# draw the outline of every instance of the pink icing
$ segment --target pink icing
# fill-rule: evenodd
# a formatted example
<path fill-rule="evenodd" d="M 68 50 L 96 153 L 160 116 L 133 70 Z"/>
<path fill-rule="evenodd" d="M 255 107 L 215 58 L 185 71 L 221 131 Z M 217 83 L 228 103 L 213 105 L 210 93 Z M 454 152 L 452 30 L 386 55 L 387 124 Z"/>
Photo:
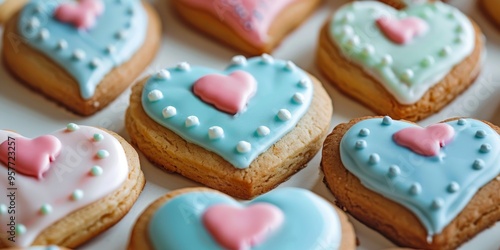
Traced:
<path fill-rule="evenodd" d="M 232 250 L 244 250 L 259 244 L 264 241 L 269 233 L 278 229 L 282 224 L 284 220 L 284 216 L 282 211 L 274 205 L 263 203 L 258 203 L 245 208 L 237 207 L 225 204 L 210 206 L 203 215 L 203 222 L 206 228 L 219 244 L 225 248 Z"/>
<path fill-rule="evenodd" d="M 256 93 L 257 85 L 255 78 L 250 74 L 244 71 L 239 70 L 232 73 L 228 76 L 217 74 L 206 75 L 195 82 L 193 89 L 194 94 L 204 101 L 227 113 L 235 114 L 243 110 L 250 99 Z"/>
<path fill-rule="evenodd" d="M 87 29 L 91 28 L 94 24 L 96 20 L 97 16 L 102 14 L 104 10 L 104 6 L 101 0 L 81 0 L 76 4 L 68 3 L 64 3 L 58 6 L 54 14 L 56 19 L 62 22 L 70 23 L 79 29 Z"/>
<path fill-rule="evenodd" d="M 243 0 L 239 1 L 229 0 L 177 0 L 180 2 L 191 6 L 192 7 L 208 12 L 233 29 L 238 35 L 246 40 L 251 44 L 255 46 L 260 46 L 266 43 L 268 39 L 268 31 L 276 16 L 289 5 L 298 0 Z"/>
<path fill-rule="evenodd" d="M 11 141 L 7 140 L 0 144 L 0 161 L 7 166 L 10 161 L 15 162 L 15 165 L 17 172 L 40 179 L 42 178 L 42 174 L 49 170 L 50 163 L 54 161 L 61 151 L 61 142 L 55 137 L 50 135 L 46 135 L 34 139 L 30 139 L 21 137 L 13 138 Z M 9 143 L 15 143 L 14 147 L 9 147 Z M 8 159 L 11 154 L 16 156 Z"/>
<path fill-rule="evenodd" d="M 398 144 L 402 146 L 406 147 L 410 149 L 414 152 L 421 155 L 426 156 L 436 156 L 439 154 L 440 148 L 444 146 L 452 140 L 454 136 L 454 129 L 450 125 L 443 123 L 439 123 L 425 128 L 415 127 L 411 127 L 403 129 L 399 131 L 393 135 L 393 140 Z"/>
<path fill-rule="evenodd" d="M 52 162 L 43 179 L 38 179 L 15 173 L 13 182 L 8 181 L 10 176 L 7 167 L 0 167 L 0 189 L 4 190 L 4 195 L 0 195 L 0 206 L 6 206 L 8 210 L 12 209 L 15 213 L 0 214 L 0 229 L 4 236 L 1 240 L 9 245 L 21 247 L 29 246 L 41 231 L 69 214 L 90 204 L 104 197 L 120 187 L 128 176 L 128 165 L 125 153 L 121 145 L 115 137 L 99 129 L 85 126 L 81 126 L 73 132 L 63 129 L 50 134 L 61 142 L 62 147 L 59 156 Z M 10 216 L 15 216 L 15 220 L 18 225 L 23 224 L 26 228 L 26 232 L 15 237 L 16 242 L 4 241 L 10 236 Z M 10 131 L 0 130 L 0 141 L 6 141 L 9 136 L 16 138 L 16 143 L 22 136 Z M 89 173 L 94 165 L 100 166 L 103 171 L 101 175 L 95 176 Z M 39 211 L 44 204 L 50 205 L 53 211 L 44 215 Z M 110 155 L 103 159 L 95 157 L 99 150 L 106 150 Z M 77 200 L 71 198 L 73 192 L 78 189 L 83 192 L 83 196 Z M 103 138 L 99 141 L 93 140 L 94 134 L 102 134 Z M 15 192 L 14 204 L 9 196 L 10 192 Z"/>
<path fill-rule="evenodd" d="M 377 25 L 381 30 L 389 39 L 398 44 L 405 44 L 411 41 L 414 37 L 419 36 L 425 33 L 428 29 L 427 23 L 421 19 L 417 17 L 412 17 L 406 18 L 399 20 L 393 18 L 385 17 L 381 17 L 376 20 Z"/>

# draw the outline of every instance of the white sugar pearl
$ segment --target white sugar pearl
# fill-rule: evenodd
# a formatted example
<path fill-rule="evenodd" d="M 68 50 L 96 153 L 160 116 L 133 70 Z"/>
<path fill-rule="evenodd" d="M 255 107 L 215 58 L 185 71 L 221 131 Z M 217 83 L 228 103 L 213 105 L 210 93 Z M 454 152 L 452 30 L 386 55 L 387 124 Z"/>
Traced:
<path fill-rule="evenodd" d="M 444 201 L 440 198 L 435 198 L 437 199 L 434 199 L 431 205 L 432 208 L 435 209 L 439 209 L 444 205 Z"/>
<path fill-rule="evenodd" d="M 95 58 L 90 61 L 90 66 L 93 68 L 98 68 L 101 64 L 101 60 L 99 58 Z"/>
<path fill-rule="evenodd" d="M 310 86 L 311 82 L 309 78 L 304 78 L 300 80 L 298 85 L 303 88 L 308 88 Z"/>
<path fill-rule="evenodd" d="M 106 52 L 109 54 L 114 54 L 116 51 L 116 47 L 112 45 L 108 45 L 106 48 Z"/>
<path fill-rule="evenodd" d="M 347 13 L 342 17 L 341 21 L 344 23 L 352 22 L 354 19 L 355 18 L 353 13 L 347 12 L 349 13 Z"/>
<path fill-rule="evenodd" d="M 388 66 L 392 65 L 393 61 L 393 59 L 391 55 L 385 55 L 382 57 L 381 64 L 381 65 L 386 66 Z"/>
<path fill-rule="evenodd" d="M 413 70 L 409 69 L 407 69 L 402 73 L 401 77 L 403 81 L 408 82 L 414 77 L 414 73 Z"/>
<path fill-rule="evenodd" d="M 177 113 L 177 111 L 175 107 L 171 106 L 169 106 L 165 107 L 162 111 L 162 114 L 164 118 L 169 118 L 175 116 Z"/>
<path fill-rule="evenodd" d="M 169 71 L 165 69 L 162 69 L 157 72 L 156 77 L 159 79 L 170 79 L 171 77 L 171 75 Z"/>
<path fill-rule="evenodd" d="M 374 54 L 375 50 L 375 49 L 372 45 L 368 44 L 364 46 L 362 51 L 362 55 L 365 57 L 369 57 Z"/>
<path fill-rule="evenodd" d="M 287 61 L 285 67 L 285 69 L 289 71 L 293 71 L 296 67 L 294 63 L 290 61 Z"/>
<path fill-rule="evenodd" d="M 274 62 L 274 58 L 271 55 L 267 54 L 262 54 L 261 57 L 262 62 L 268 64 L 270 64 Z"/>
<path fill-rule="evenodd" d="M 277 114 L 278 118 L 282 121 L 286 121 L 290 120 L 292 116 L 290 112 L 286 109 L 280 109 Z"/>
<path fill-rule="evenodd" d="M 303 104 L 305 99 L 304 95 L 300 93 L 295 93 L 292 98 L 293 101 L 298 104 Z"/>
<path fill-rule="evenodd" d="M 356 36 L 354 36 L 347 40 L 346 45 L 346 46 L 348 49 L 352 49 L 356 47 L 360 44 L 360 39 L 359 37 L 355 35 Z"/>
<path fill-rule="evenodd" d="M 78 189 L 76 189 L 72 194 L 71 196 L 72 200 L 76 201 L 82 199 L 84 195 L 84 192 L 82 190 Z"/>
<path fill-rule="evenodd" d="M 421 185 L 418 183 L 413 183 L 410 187 L 410 191 L 409 189 L 410 194 L 415 195 L 417 195 L 421 193 L 422 189 Z"/>
<path fill-rule="evenodd" d="M 236 150 L 240 153 L 247 153 L 251 151 L 251 147 L 252 148 L 250 143 L 245 141 L 241 141 L 237 143 Z"/>
<path fill-rule="evenodd" d="M 209 128 L 208 131 L 209 138 L 212 140 L 216 140 L 224 137 L 224 131 L 221 127 L 217 126 L 213 126 Z"/>
<path fill-rule="evenodd" d="M 257 135 L 261 137 L 267 136 L 270 133 L 270 129 L 268 127 L 264 126 L 259 126 L 256 131 Z"/>
<path fill-rule="evenodd" d="M 73 53 L 73 58 L 79 61 L 83 60 L 84 58 L 85 60 L 86 55 L 84 51 L 80 49 L 76 49 Z"/>
<path fill-rule="evenodd" d="M 151 91 L 148 94 L 148 98 L 150 102 L 153 102 L 163 99 L 163 95 L 161 91 L 156 89 Z"/>
<path fill-rule="evenodd" d="M 237 55 L 239 56 L 234 56 L 231 61 L 232 64 L 237 65 L 244 65 L 248 62 L 247 61 L 246 57 L 245 57 L 241 55 Z"/>
<path fill-rule="evenodd" d="M 382 125 L 391 125 L 392 123 L 392 118 L 388 116 L 384 116 L 386 117 L 383 117 L 382 121 Z"/>
<path fill-rule="evenodd" d="M 191 70 L 190 69 L 190 64 L 186 62 L 182 62 L 178 64 L 177 67 L 178 70 L 187 71 Z"/>
<path fill-rule="evenodd" d="M 66 49 L 68 46 L 68 44 L 66 40 L 62 39 L 57 43 L 57 49 L 62 50 Z"/>
<path fill-rule="evenodd" d="M 44 41 L 48 39 L 50 37 L 50 33 L 47 29 L 43 28 L 40 30 L 39 37 L 40 39 Z"/>
<path fill-rule="evenodd" d="M 389 177 L 395 177 L 399 175 L 400 175 L 401 171 L 399 167 L 400 166 L 395 165 L 391 165 L 389 168 L 389 169 L 388 173 Z"/>
<path fill-rule="evenodd" d="M 440 55 L 442 56 L 446 56 L 450 55 L 452 51 L 451 47 L 447 46 L 446 46 L 440 51 Z"/>
<path fill-rule="evenodd" d="M 369 162 L 371 165 L 375 165 L 375 164 L 379 163 L 380 159 L 380 156 L 378 154 L 374 153 L 373 155 L 372 153 L 369 157 Z"/>
<path fill-rule="evenodd" d="M 4 204 L 0 204 L 0 215 L 2 215 L 7 214 L 8 210 L 7 206 Z"/>
<path fill-rule="evenodd" d="M 354 33 L 354 28 L 353 30 L 352 26 L 348 25 L 344 25 L 341 29 L 340 34 L 344 37 L 349 37 L 353 35 Z"/>
<path fill-rule="evenodd" d="M 116 37 L 117 38 L 121 40 L 125 39 L 126 37 L 127 39 L 128 33 L 126 30 L 121 30 L 117 32 Z"/>
<path fill-rule="evenodd" d="M 200 123 L 198 117 L 194 116 L 190 116 L 186 118 L 185 122 L 185 126 L 189 128 L 190 127 L 198 126 Z"/>
<path fill-rule="evenodd" d="M 28 22 L 28 28 L 33 29 L 35 29 L 41 26 L 39 25 L 41 24 L 39 19 L 35 17 L 32 17 Z"/>
<path fill-rule="evenodd" d="M 456 182 L 451 182 L 448 186 L 447 190 L 449 191 L 447 192 L 453 193 L 457 192 L 460 188 L 459 184 Z"/>

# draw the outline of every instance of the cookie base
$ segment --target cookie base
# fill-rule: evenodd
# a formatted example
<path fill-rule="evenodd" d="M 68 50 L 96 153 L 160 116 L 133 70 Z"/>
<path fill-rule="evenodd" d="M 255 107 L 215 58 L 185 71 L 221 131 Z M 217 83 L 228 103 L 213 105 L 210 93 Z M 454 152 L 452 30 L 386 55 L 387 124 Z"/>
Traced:
<path fill-rule="evenodd" d="M 4 23 L 15 13 L 23 6 L 29 1 L 27 0 L 7 0 L 2 3 L 0 3 L 0 24 Z"/>
<path fill-rule="evenodd" d="M 484 43 L 482 39 L 482 34 L 478 26 L 472 21 L 476 32 L 475 43 L 475 47 L 472 53 L 460 63 L 453 68 L 444 78 L 428 90 L 420 100 L 413 104 L 409 105 L 400 104 L 386 89 L 382 84 L 368 74 L 359 66 L 351 62 L 342 55 L 340 51 L 331 39 L 329 32 L 329 21 L 325 24 L 321 31 L 317 53 L 316 60 L 318 67 L 324 76 L 339 90 L 359 102 L 379 115 L 388 115 L 395 119 L 403 119 L 411 121 L 418 121 L 431 115 L 437 112 L 453 100 L 470 86 L 479 75 L 481 68 L 481 58 L 484 47 Z"/>
<path fill-rule="evenodd" d="M 91 115 L 104 108 L 124 91 L 142 72 L 153 59 L 160 45 L 161 31 L 161 25 L 160 20 L 154 9 L 148 3 L 143 3 L 148 16 L 148 26 L 145 41 L 132 57 L 126 62 L 112 69 L 101 81 L 97 87 L 93 96 L 89 99 L 82 99 L 78 84 L 74 78 L 56 63 L 24 42 L 22 37 L 19 33 L 17 27 L 19 17 L 19 13 L 8 22 L 5 28 L 3 38 L 3 59 L 7 69 L 23 83 L 32 89 L 55 101 L 78 115 L 87 116 Z"/>
<path fill-rule="evenodd" d="M 319 150 L 328 131 L 332 112 L 331 99 L 316 78 L 311 77 L 314 83 L 314 96 L 308 112 L 304 115 L 295 128 L 254 160 L 247 169 L 238 169 L 218 155 L 195 144 L 189 143 L 173 132 L 152 120 L 144 111 L 141 100 L 142 92 L 146 79 L 134 86 L 131 94 L 130 105 L 126 113 L 125 125 L 133 143 L 138 147 L 151 162 L 165 169 L 170 172 L 174 172 L 238 198 L 249 199 L 272 189 L 306 166 Z"/>
<path fill-rule="evenodd" d="M 442 250 L 451 250 L 456 248 L 496 222 L 500 220 L 500 196 L 498 192 L 500 188 L 500 181 L 495 178 L 480 189 L 458 216 L 439 234 L 435 235 L 431 244 L 427 243 L 427 231 L 420 221 L 411 211 L 399 204 L 365 187 L 356 176 L 351 173 L 343 166 L 340 156 L 340 143 L 343 136 L 353 125 L 363 120 L 376 117 L 364 117 L 355 119 L 349 122 L 338 125 L 327 138 L 324 144 L 321 168 L 325 175 L 324 182 L 337 199 L 337 204 L 361 222 L 379 232 L 398 245 L 404 247 L 409 247 L 417 249 Z M 492 127 L 499 134 L 500 128 L 490 123 L 483 121 Z"/>

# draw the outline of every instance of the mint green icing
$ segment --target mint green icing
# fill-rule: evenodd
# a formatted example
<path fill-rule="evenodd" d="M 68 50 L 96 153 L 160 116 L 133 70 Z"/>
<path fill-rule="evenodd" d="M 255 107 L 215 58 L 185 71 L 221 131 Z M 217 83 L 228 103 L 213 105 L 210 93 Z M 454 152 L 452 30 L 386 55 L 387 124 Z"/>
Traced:
<path fill-rule="evenodd" d="M 362 67 L 367 73 L 376 79 L 402 104 L 412 104 L 416 102 L 433 86 L 446 76 L 454 66 L 458 64 L 473 52 L 475 44 L 475 31 L 468 17 L 452 6 L 439 2 L 413 5 L 401 11 L 395 9 L 382 3 L 371 1 L 365 2 L 355 2 L 347 4 L 337 11 L 330 22 L 330 37 L 336 46 L 340 49 L 343 56 Z M 428 29 L 425 34 L 414 38 L 408 44 L 400 45 L 393 42 L 384 35 L 376 24 L 376 20 L 381 17 L 404 18 L 414 16 L 420 18 L 427 23 Z M 410 74 L 404 72 L 411 70 Z"/>
<path fill-rule="evenodd" d="M 236 56 L 235 63 L 222 72 L 205 67 L 191 66 L 185 63 L 181 64 L 176 68 L 170 68 L 150 77 L 144 87 L 142 95 L 142 105 L 145 111 L 154 121 L 171 130 L 187 141 L 198 145 L 219 155 L 237 168 L 247 168 L 255 158 L 265 151 L 295 127 L 297 123 L 308 110 L 313 94 L 313 84 L 307 73 L 289 62 L 272 58 L 267 55 L 261 57 L 256 57 L 246 60 Z M 249 101 L 245 110 L 235 115 L 231 115 L 221 111 L 211 105 L 204 102 L 192 93 L 192 87 L 195 82 L 202 77 L 209 74 L 222 74 L 227 75 L 238 70 L 242 70 L 251 74 L 257 82 L 257 92 Z M 215 126 L 223 130 L 223 138 L 211 139 L 209 135 L 209 129 Z M 278 117 L 283 117 L 282 109 L 288 110 L 292 117 L 288 120 L 283 120 Z M 299 102 L 293 100 L 297 92 L 303 96 L 303 100 Z M 260 126 L 268 127 L 270 134 L 264 133 L 265 129 L 257 131 Z"/>
<path fill-rule="evenodd" d="M 486 124 L 480 121 L 472 119 L 463 119 L 446 122 L 455 130 L 455 135 L 451 142 L 441 148 L 439 155 L 430 157 L 420 155 L 403 146 L 399 146 L 393 139 L 393 135 L 400 130 L 417 125 L 399 121 L 385 122 L 380 118 L 361 121 L 352 126 L 342 139 L 340 147 L 341 159 L 344 167 L 357 177 L 364 186 L 406 207 L 416 215 L 427 230 L 429 236 L 440 233 L 463 209 L 469 202 L 479 189 L 500 174 L 500 138 L 496 131 Z M 362 143 L 364 147 L 355 146 Z"/>
<path fill-rule="evenodd" d="M 255 250 L 274 250 L 278 249 L 297 250 L 309 250 L 338 249 L 342 238 L 342 230 L 339 218 L 332 205 L 308 190 L 296 188 L 280 188 L 263 195 L 245 204 L 241 204 L 228 196 L 210 192 L 190 192 L 175 197 L 164 204 L 155 212 L 150 221 L 148 227 L 149 239 L 155 249 L 188 249 L 219 250 L 223 249 L 212 237 L 202 223 L 202 216 L 206 209 L 213 205 L 220 204 L 226 204 L 240 207 L 258 203 L 266 203 L 274 205 L 284 213 L 285 219 L 283 225 L 263 242 L 250 249 Z"/>

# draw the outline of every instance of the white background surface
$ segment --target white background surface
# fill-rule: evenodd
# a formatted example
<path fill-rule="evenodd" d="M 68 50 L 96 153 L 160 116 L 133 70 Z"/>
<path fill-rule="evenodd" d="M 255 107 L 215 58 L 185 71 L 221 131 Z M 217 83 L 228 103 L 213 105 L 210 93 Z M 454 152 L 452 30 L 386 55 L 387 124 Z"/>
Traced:
<path fill-rule="evenodd" d="M 124 112 L 128 104 L 129 90 L 122 94 L 118 99 L 105 109 L 92 117 L 86 118 L 79 117 L 23 86 L 7 72 L 2 62 L 0 66 L 0 129 L 8 129 L 15 130 L 29 137 L 45 134 L 64 127 L 69 122 L 102 127 L 115 131 L 127 139 L 129 138 L 124 128 Z M 426 125 L 454 116 L 468 116 L 489 121 L 500 125 L 500 111 L 498 94 L 500 89 L 500 29 L 496 29 L 484 16 L 474 1 L 466 0 L 456 0 L 451 2 L 473 18 L 481 27 L 487 38 L 487 58 L 481 75 L 473 86 L 443 110 L 420 123 Z M 166 1 L 157 0 L 156 7 L 163 19 L 163 44 L 154 62 L 145 70 L 143 75 L 151 74 L 164 67 L 172 66 L 181 61 L 223 69 L 236 52 L 221 45 L 190 29 L 177 18 Z M 132 226 L 142 210 L 153 201 L 170 190 L 200 185 L 178 175 L 167 173 L 153 166 L 141 155 L 142 168 L 147 180 L 146 187 L 137 202 L 125 218 L 112 228 L 81 247 L 81 249 L 125 249 Z M 315 14 L 285 40 L 273 55 L 278 58 L 291 60 L 304 69 L 318 76 L 318 71 L 314 63 L 314 59 L 319 29 L 331 13 L 348 0 L 326 0 Z M 295 186 L 309 189 L 331 201 L 333 197 L 322 182 L 322 175 L 319 171 L 320 156 L 318 154 L 305 169 L 280 186 Z M 369 110 L 330 87 L 326 87 L 334 102 L 334 114 L 331 127 L 356 117 L 374 114 Z M 395 246 L 375 231 L 352 219 L 360 244 L 359 249 L 383 249 Z M 500 222 L 492 228 L 485 231 L 463 246 L 461 250 L 500 250 Z"/>

